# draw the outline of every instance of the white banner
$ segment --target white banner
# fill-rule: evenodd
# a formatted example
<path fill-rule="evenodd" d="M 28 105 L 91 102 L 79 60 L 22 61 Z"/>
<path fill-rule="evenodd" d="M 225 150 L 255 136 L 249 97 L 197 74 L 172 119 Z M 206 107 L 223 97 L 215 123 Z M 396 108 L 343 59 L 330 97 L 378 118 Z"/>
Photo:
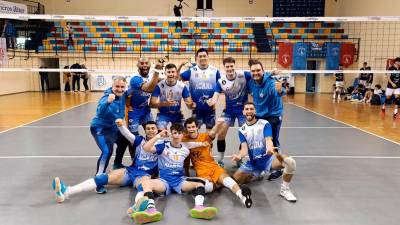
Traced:
<path fill-rule="evenodd" d="M 115 75 L 107 74 L 91 74 L 90 76 L 91 90 L 96 91 L 106 90 L 108 88 L 112 86 L 112 81 Z M 125 77 L 128 84 L 129 84 L 131 76 L 129 75 L 127 75 L 123 77 Z"/>
<path fill-rule="evenodd" d="M 0 38 L 0 67 L 7 66 L 8 58 L 7 53 L 6 38 Z"/>
<path fill-rule="evenodd" d="M 0 0 L 0 13 L 9 14 L 28 14 L 27 5 L 16 3 L 6 1 L 2 1 Z"/>

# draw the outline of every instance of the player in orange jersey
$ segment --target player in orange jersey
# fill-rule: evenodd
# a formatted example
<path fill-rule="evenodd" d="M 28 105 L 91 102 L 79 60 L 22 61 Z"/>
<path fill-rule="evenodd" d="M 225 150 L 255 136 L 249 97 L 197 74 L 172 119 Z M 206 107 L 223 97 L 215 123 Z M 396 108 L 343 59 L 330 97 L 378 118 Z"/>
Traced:
<path fill-rule="evenodd" d="M 251 190 L 246 186 L 241 187 L 229 176 L 225 170 L 216 163 L 211 153 L 210 145 L 206 147 L 201 147 L 190 149 L 190 159 L 193 165 L 197 177 L 203 178 L 207 180 L 206 188 L 206 192 L 210 192 L 217 188 L 224 186 L 231 190 L 241 201 L 247 208 L 250 208 L 252 204 L 251 195 Z M 211 130 L 206 133 L 199 133 L 198 128 L 197 120 L 193 117 L 186 120 L 184 124 L 185 125 L 186 133 L 183 139 L 183 142 L 205 142 L 207 141 L 211 143 L 216 136 L 222 125 L 225 119 L 218 119 L 216 124 Z M 186 173 L 189 173 L 188 169 L 187 169 Z M 187 166 L 184 168 L 190 168 Z M 189 164 L 188 160 L 186 163 Z"/>

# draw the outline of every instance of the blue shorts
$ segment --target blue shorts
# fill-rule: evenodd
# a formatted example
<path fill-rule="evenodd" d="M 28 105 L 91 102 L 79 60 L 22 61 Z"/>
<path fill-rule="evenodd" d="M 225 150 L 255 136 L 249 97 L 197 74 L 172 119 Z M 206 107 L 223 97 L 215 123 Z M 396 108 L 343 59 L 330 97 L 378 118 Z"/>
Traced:
<path fill-rule="evenodd" d="M 149 108 L 144 108 L 146 109 L 135 109 L 132 111 L 128 112 L 128 128 L 132 133 L 136 132 L 137 134 L 140 125 L 141 125 L 149 121 L 153 121 L 153 118 L 151 112 Z"/>
<path fill-rule="evenodd" d="M 142 178 L 143 177 L 151 177 L 151 173 L 150 175 L 148 172 L 138 169 L 134 167 L 130 166 L 131 167 L 127 167 L 126 170 L 123 180 L 123 185 L 120 186 L 131 186 L 136 187 L 137 185 L 138 180 Z"/>
<path fill-rule="evenodd" d="M 244 116 L 242 112 L 225 111 L 222 113 L 222 117 L 224 117 L 224 119 L 225 123 L 232 127 L 234 126 L 236 118 L 238 121 L 239 127 L 243 126 L 246 121 L 246 117 Z"/>
<path fill-rule="evenodd" d="M 260 175 L 263 171 L 268 172 L 270 172 L 273 160 L 275 159 L 275 156 L 271 156 L 263 165 L 258 165 L 252 164 L 250 160 L 248 161 L 239 168 L 240 171 L 244 173 L 251 174 L 254 176 L 260 176 Z"/>
<path fill-rule="evenodd" d="M 215 125 L 215 111 L 193 111 L 193 112 L 192 116 L 197 119 L 198 127 L 201 127 L 204 123 L 207 129 L 212 129 Z"/>
<path fill-rule="evenodd" d="M 165 195 L 166 196 L 172 193 L 172 191 L 173 191 L 179 194 L 182 194 L 182 188 L 183 182 L 185 182 L 187 177 L 185 176 L 179 176 L 181 177 L 177 177 L 161 178 L 161 177 L 159 178 L 164 184 L 166 188 Z"/>
<path fill-rule="evenodd" d="M 179 123 L 183 125 L 184 121 L 184 118 L 182 114 L 180 113 L 172 114 L 158 113 L 157 116 L 157 126 L 159 130 L 168 128 L 167 127 L 169 122 L 174 123 Z"/>

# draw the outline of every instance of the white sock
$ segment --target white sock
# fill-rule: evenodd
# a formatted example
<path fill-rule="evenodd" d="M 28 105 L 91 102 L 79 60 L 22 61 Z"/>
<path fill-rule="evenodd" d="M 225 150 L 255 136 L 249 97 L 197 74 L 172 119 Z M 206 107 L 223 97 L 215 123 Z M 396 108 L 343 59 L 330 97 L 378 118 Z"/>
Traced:
<path fill-rule="evenodd" d="M 244 203 L 246 199 L 242 194 L 242 192 L 240 188 L 236 193 L 235 193 L 237 197 L 239 197 L 240 200 Z"/>
<path fill-rule="evenodd" d="M 288 182 L 283 181 L 281 187 L 286 189 L 290 189 L 289 188 L 290 183 Z"/>
<path fill-rule="evenodd" d="M 97 187 L 95 182 L 93 178 L 92 178 L 74 186 L 71 186 L 67 188 L 65 193 L 64 193 L 67 198 L 72 195 L 74 195 L 78 193 L 90 191 L 94 190 Z"/>
<path fill-rule="evenodd" d="M 196 196 L 195 197 L 195 206 L 203 206 L 204 200 L 205 199 L 203 195 L 198 195 Z"/>
<path fill-rule="evenodd" d="M 139 199 L 143 197 L 144 195 L 144 191 L 141 191 L 137 193 L 135 197 L 135 203 L 137 203 Z"/>
<path fill-rule="evenodd" d="M 226 153 L 223 152 L 219 152 L 219 160 L 222 161 L 224 160 L 224 154 Z"/>
<path fill-rule="evenodd" d="M 154 199 L 149 199 L 148 202 L 148 207 L 146 208 L 155 208 L 155 203 Z"/>
<path fill-rule="evenodd" d="M 394 114 L 398 113 L 398 108 L 395 108 L 394 110 Z"/>

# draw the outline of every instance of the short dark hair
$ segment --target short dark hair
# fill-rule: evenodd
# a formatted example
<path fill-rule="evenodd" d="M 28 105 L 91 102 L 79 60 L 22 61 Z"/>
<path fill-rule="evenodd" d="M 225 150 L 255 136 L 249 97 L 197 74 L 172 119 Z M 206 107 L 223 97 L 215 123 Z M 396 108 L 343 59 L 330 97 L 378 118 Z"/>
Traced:
<path fill-rule="evenodd" d="M 208 54 L 208 50 L 204 48 L 201 48 L 197 50 L 195 56 L 197 57 L 199 53 L 204 52 L 206 52 L 207 56 Z"/>
<path fill-rule="evenodd" d="M 251 69 L 251 66 L 256 65 L 260 65 L 263 71 L 264 69 L 263 68 L 263 64 L 258 60 L 249 60 L 249 65 Z"/>
<path fill-rule="evenodd" d="M 363 62 L 363 64 L 367 64 L 367 62 Z"/>
<path fill-rule="evenodd" d="M 255 109 L 255 104 L 252 102 L 246 102 L 243 106 L 243 110 L 246 105 L 252 105 Z"/>
<path fill-rule="evenodd" d="M 257 60 L 253 59 L 250 59 L 249 58 L 248 63 L 249 68 L 253 63 L 253 62 Z"/>
<path fill-rule="evenodd" d="M 178 123 L 172 123 L 170 129 L 171 133 L 172 131 L 183 132 L 184 130 L 184 128 L 182 124 Z"/>
<path fill-rule="evenodd" d="M 224 58 L 223 61 L 223 65 L 225 65 L 227 63 L 234 63 L 235 65 L 236 62 L 234 58 L 232 57 L 226 57 L 228 58 Z"/>
<path fill-rule="evenodd" d="M 173 68 L 177 69 L 176 65 L 172 63 L 170 63 L 165 66 L 166 71 L 168 69 L 172 69 Z"/>
<path fill-rule="evenodd" d="M 382 86 L 378 84 L 374 86 L 377 88 L 380 89 L 381 87 Z"/>
<path fill-rule="evenodd" d="M 198 125 L 198 121 L 195 119 L 197 118 L 191 117 L 187 119 L 186 119 L 184 123 L 185 129 L 188 124 L 192 124 L 194 122 L 197 127 Z"/>
<path fill-rule="evenodd" d="M 339 64 L 339 66 L 343 66 L 343 64 Z"/>
<path fill-rule="evenodd" d="M 142 126 L 145 130 L 146 128 L 146 126 L 151 125 L 156 125 L 157 128 L 157 123 L 154 121 L 147 121 L 147 122 L 142 124 Z"/>
<path fill-rule="evenodd" d="M 394 61 L 395 62 L 400 62 L 400 57 L 396 57 Z"/>

